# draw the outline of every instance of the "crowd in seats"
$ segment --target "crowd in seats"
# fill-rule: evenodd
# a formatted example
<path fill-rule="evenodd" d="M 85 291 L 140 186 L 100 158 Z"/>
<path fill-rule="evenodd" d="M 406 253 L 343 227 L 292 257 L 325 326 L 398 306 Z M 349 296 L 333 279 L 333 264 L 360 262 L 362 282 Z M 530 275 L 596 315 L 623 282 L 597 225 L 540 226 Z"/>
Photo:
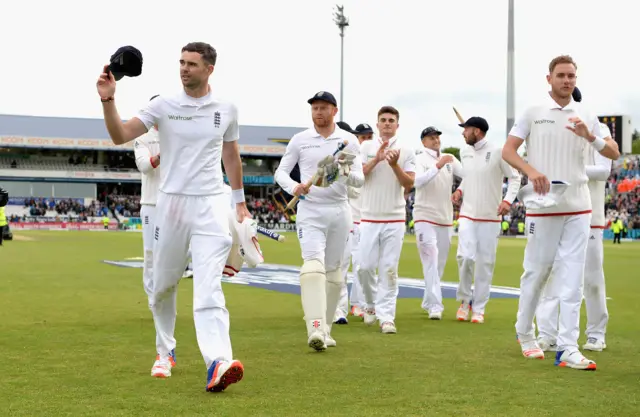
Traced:
<path fill-rule="evenodd" d="M 249 211 L 258 222 L 267 224 L 282 223 L 288 223 L 288 219 L 284 215 L 274 204 L 272 201 L 264 198 L 256 198 L 252 196 L 247 196 L 247 206 Z"/>
<path fill-rule="evenodd" d="M 107 200 L 109 205 L 109 209 L 113 212 L 115 211 L 118 215 L 125 217 L 140 217 L 140 196 L 123 195 L 109 194 Z"/>

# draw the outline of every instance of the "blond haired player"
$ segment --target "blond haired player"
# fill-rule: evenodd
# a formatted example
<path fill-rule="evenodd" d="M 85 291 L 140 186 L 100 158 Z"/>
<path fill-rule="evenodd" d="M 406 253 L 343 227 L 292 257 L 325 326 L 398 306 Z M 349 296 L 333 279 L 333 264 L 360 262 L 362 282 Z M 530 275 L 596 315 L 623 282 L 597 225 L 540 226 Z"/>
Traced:
<path fill-rule="evenodd" d="M 421 307 L 428 312 L 430 320 L 441 320 L 444 309 L 442 298 L 441 281 L 449 252 L 452 234 L 453 208 L 451 198 L 454 176 L 462 179 L 463 173 L 462 165 L 454 155 L 441 153 L 440 131 L 431 125 L 421 132 L 421 140 L 424 148 L 416 152 L 416 166 L 418 173 L 415 178 L 415 199 L 413 209 L 413 217 L 418 251 L 422 263 L 425 289 Z"/>
<path fill-rule="evenodd" d="M 406 210 L 405 189 L 412 189 L 415 173 L 415 150 L 399 142 L 396 134 L 399 127 L 399 111 L 393 107 L 385 106 L 378 111 L 377 126 L 379 133 L 378 139 L 365 142 L 360 146 L 364 165 L 365 182 L 361 194 L 361 214 L 358 275 L 366 303 L 364 317 L 365 324 L 373 325 L 378 319 L 382 333 L 391 334 L 396 333 L 395 317 L 398 292 L 398 266 L 405 233 Z M 376 269 L 379 275 L 376 281 Z"/>
<path fill-rule="evenodd" d="M 242 379 L 244 370 L 241 362 L 233 359 L 229 330 L 229 316 L 221 284 L 222 273 L 232 245 L 232 238 L 228 217 L 229 208 L 223 185 L 222 162 L 230 182 L 238 222 L 251 217 L 246 207 L 242 181 L 242 164 L 237 143 L 239 136 L 237 109 L 234 105 L 215 98 L 208 83 L 216 63 L 217 53 L 208 43 L 196 42 L 182 48 L 180 60 L 180 74 L 183 88 L 178 94 L 156 97 L 136 116 L 124 123 L 118 114 L 114 100 L 116 81 L 106 65 L 96 85 L 102 102 L 106 127 L 115 144 L 124 144 L 148 132 L 154 125 L 158 125 L 162 164 L 160 183 L 156 209 L 156 224 L 154 234 L 153 291 L 151 307 L 158 336 L 157 351 L 159 355 L 152 368 L 152 375 L 160 377 L 171 376 L 170 355 L 176 344 L 174 337 L 175 317 L 175 298 L 173 294 L 187 264 L 187 251 L 191 242 L 194 273 L 194 295 L 193 308 L 197 339 L 207 370 L 206 390 L 212 392 L 221 391 Z"/>
<path fill-rule="evenodd" d="M 536 340 L 533 321 L 543 288 L 549 277 L 555 260 L 555 278 L 560 306 L 556 360 L 554 365 L 579 369 L 596 370 L 596 363 L 584 357 L 578 347 L 580 311 L 587 249 L 590 227 L 591 202 L 584 153 L 589 145 L 608 159 L 616 159 L 619 155 L 617 147 L 603 137 L 597 117 L 571 98 L 576 82 L 576 64 L 570 56 L 558 56 L 550 62 L 547 80 L 551 87 L 547 100 L 539 105 L 528 107 L 514 125 L 503 148 L 503 156 L 509 163 L 527 176 L 533 192 L 541 196 L 549 194 L 552 181 L 562 181 L 569 184 L 561 196 L 557 196 L 554 204 L 527 207 L 527 242 L 523 261 L 524 272 L 521 278 L 519 304 L 515 329 L 525 358 L 544 358 L 544 354 Z M 527 163 L 518 155 L 517 151 L 526 139 Z"/>
<path fill-rule="evenodd" d="M 298 204 L 296 219 L 297 234 L 301 247 L 303 262 L 300 272 L 301 299 L 307 330 L 307 344 L 318 352 L 337 345 L 331 334 L 331 329 L 342 289 L 345 285 L 341 265 L 352 222 L 347 193 L 347 187 L 361 187 L 364 181 L 360 156 L 360 146 L 354 135 L 339 128 L 333 121 L 337 111 L 337 102 L 330 92 L 321 91 L 309 99 L 314 127 L 294 135 L 288 144 L 275 175 L 275 180 L 287 193 L 297 196 L 304 196 Z M 300 168 L 301 184 L 291 179 L 290 172 L 297 163 Z M 324 171 L 320 181 L 308 188 L 306 184 L 320 169 Z M 333 155 L 344 141 L 348 143 L 345 149 L 338 154 L 336 163 Z"/>
<path fill-rule="evenodd" d="M 457 291 L 457 299 L 461 304 L 456 315 L 458 321 L 468 321 L 471 312 L 471 323 L 484 323 L 485 308 L 490 298 L 490 292 L 495 264 L 501 218 L 510 212 L 510 208 L 520 188 L 521 178 L 520 174 L 503 160 L 500 148 L 487 140 L 485 136 L 490 127 L 483 117 L 472 117 L 458 126 L 464 128 L 463 135 L 467 146 L 461 150 L 460 155 L 465 175 L 461 184 L 452 197 L 456 202 L 462 197 L 462 204 L 459 217 L 457 261 L 459 274 L 459 283 Z M 503 199 L 502 185 L 505 177 L 509 178 L 506 194 Z M 472 281 L 475 285 L 472 292 Z"/>
<path fill-rule="evenodd" d="M 343 259 L 342 269 L 346 283 L 349 268 L 349 264 L 352 264 L 352 270 L 354 274 L 354 278 L 352 283 L 350 300 L 351 304 L 351 314 L 356 317 L 362 317 L 364 314 L 362 307 L 364 303 L 362 291 L 357 275 L 358 265 L 359 230 L 361 216 L 360 205 L 360 189 L 353 187 L 348 187 L 349 204 L 351 209 L 353 225 L 351 230 Z M 348 287 L 345 285 L 342 290 L 341 297 L 334 322 L 338 324 L 348 324 L 347 315 L 349 311 L 349 300 Z M 373 129 L 367 124 L 359 124 L 353 132 L 362 146 L 363 141 L 371 140 L 373 136 Z"/>
<path fill-rule="evenodd" d="M 586 335 L 587 341 L 583 349 L 593 351 L 603 351 L 606 347 L 606 328 L 609 316 L 607 308 L 605 282 L 603 266 L 603 230 L 606 225 L 605 208 L 605 186 L 611 172 L 612 161 L 594 150 L 593 146 L 585 147 L 586 173 L 589 179 L 588 183 L 592 207 L 591 224 L 591 230 L 587 247 L 586 261 L 584 265 L 584 296 L 587 318 Z M 539 347 L 544 351 L 557 351 L 558 319 L 559 301 L 554 276 L 556 271 L 552 271 L 551 276 L 545 288 L 536 312 L 536 320 L 539 334 L 537 339 Z M 606 124 L 600 123 L 601 134 L 605 137 L 605 141 L 612 141 L 610 132 Z M 575 89 L 573 96 L 575 101 Z"/>

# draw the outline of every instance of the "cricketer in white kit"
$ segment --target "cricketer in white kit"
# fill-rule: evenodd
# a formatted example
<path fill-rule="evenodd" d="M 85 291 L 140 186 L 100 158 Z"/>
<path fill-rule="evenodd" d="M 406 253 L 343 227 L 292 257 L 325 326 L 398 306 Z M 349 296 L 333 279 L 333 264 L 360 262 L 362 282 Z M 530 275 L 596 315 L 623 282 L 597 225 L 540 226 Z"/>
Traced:
<path fill-rule="evenodd" d="M 587 146 L 585 155 L 586 173 L 589 180 L 588 184 L 592 207 L 590 236 L 588 241 L 586 259 L 584 266 L 584 288 L 583 293 L 586 309 L 587 320 L 586 331 L 587 342 L 583 345 L 583 349 L 593 351 L 603 351 L 606 347 L 606 327 L 609 319 L 606 297 L 605 279 L 603 265 L 603 231 L 606 226 L 605 207 L 605 186 L 611 172 L 612 161 L 599 153 L 591 146 Z M 555 282 L 555 270 L 552 270 L 550 278 L 545 287 L 539 304 L 536 311 L 536 319 L 538 330 L 538 345 L 544 351 L 556 351 L 557 347 L 559 306 L 558 287 Z M 610 130 L 605 124 L 600 123 L 601 134 L 608 140 L 612 140 Z"/>
<path fill-rule="evenodd" d="M 555 264 L 556 293 L 559 298 L 560 312 L 555 365 L 577 369 L 596 370 L 596 363 L 584 357 L 578 347 L 580 312 L 587 249 L 592 208 L 584 155 L 586 146 L 590 146 L 607 158 L 617 159 L 619 151 L 603 138 L 597 117 L 571 98 L 576 81 L 576 65 L 570 56 L 558 56 L 551 61 L 547 77 L 551 90 L 545 103 L 527 108 L 514 125 L 503 148 L 503 157 L 514 167 L 525 174 L 529 180 L 528 188 L 538 195 L 547 197 L 553 203 L 527 206 L 526 219 L 527 244 L 525 249 L 518 310 L 515 328 L 524 357 L 543 359 L 544 354 L 536 340 L 533 321 L 543 288 Z M 551 192 L 551 181 L 561 181 L 568 184 L 561 195 L 555 196 Z M 516 152 L 526 140 L 527 163 Z"/>
<path fill-rule="evenodd" d="M 398 266 L 405 233 L 406 210 L 405 189 L 412 189 L 415 175 L 415 150 L 401 143 L 395 135 L 399 126 L 399 111 L 393 107 L 384 105 L 378 112 L 377 126 L 380 138 L 362 143 L 361 150 L 364 166 L 365 181 L 361 193 L 361 214 L 358 275 L 365 300 L 364 324 L 373 325 L 378 319 L 382 333 L 394 335 L 397 331 L 395 320 L 398 291 Z M 376 269 L 379 275 L 376 281 Z"/>
<path fill-rule="evenodd" d="M 275 181 L 289 194 L 305 197 L 298 203 L 296 219 L 297 234 L 300 243 L 303 261 L 300 273 L 301 300 L 307 329 L 308 345 L 318 352 L 337 345 L 331 334 L 331 329 L 342 289 L 345 285 L 341 265 L 352 222 L 347 193 L 348 186 L 360 188 L 364 181 L 359 143 L 354 135 L 339 128 L 333 121 L 337 110 L 337 103 L 332 93 L 321 91 L 308 100 L 311 109 L 314 127 L 294 135 L 288 144 L 284 155 L 275 174 Z M 289 175 L 295 164 L 299 164 L 301 184 L 293 180 Z M 320 175 L 314 186 L 307 184 L 320 169 Z M 332 156 L 346 140 L 347 146 L 335 156 Z"/>
<path fill-rule="evenodd" d="M 170 355 L 176 344 L 174 333 L 176 309 L 175 290 L 187 263 L 187 251 L 191 242 L 194 273 L 193 287 L 194 295 L 193 308 L 197 340 L 207 368 L 207 391 L 218 392 L 241 380 L 244 372 L 242 362 L 233 359 L 229 330 L 229 316 L 221 286 L 222 273 L 232 245 L 232 236 L 228 220 L 229 204 L 225 194 L 221 162 L 223 162 L 230 182 L 239 223 L 250 216 L 245 203 L 242 181 L 242 165 L 237 143 L 239 132 L 237 109 L 233 104 L 217 100 L 213 95 L 208 80 L 214 69 L 217 55 L 216 50 L 206 43 L 196 42 L 183 46 L 180 61 L 180 69 L 183 91 L 173 95 L 162 95 L 151 101 L 138 115 L 123 124 L 114 103 L 116 80 L 106 65 L 97 83 L 98 92 L 101 98 L 106 126 L 114 144 L 124 144 L 146 133 L 154 124 L 158 126 L 162 163 L 154 235 L 153 288 L 151 306 L 158 338 L 157 349 L 159 357 L 152 368 L 152 375 L 159 377 L 171 376 Z"/>
<path fill-rule="evenodd" d="M 480 117 L 472 117 L 458 126 L 464 128 L 463 135 L 468 146 L 461 149 L 460 153 L 461 161 L 464 171 L 464 179 L 453 196 L 454 201 L 463 198 L 459 216 L 457 261 L 459 274 L 459 283 L 457 291 L 457 299 L 461 304 L 456 315 L 458 321 L 468 321 L 471 314 L 471 323 L 484 323 L 485 309 L 489 299 L 494 270 L 502 216 L 509 213 L 521 185 L 521 175 L 502 158 L 501 148 L 488 141 L 485 136 L 489 128 L 487 121 Z M 509 179 L 504 199 L 502 185 L 505 177 Z"/>
<path fill-rule="evenodd" d="M 441 281 L 449 252 L 452 234 L 453 218 L 453 205 L 451 199 L 454 177 L 463 178 L 463 166 L 454 155 L 441 153 L 440 131 L 431 125 L 424 129 L 421 134 L 423 149 L 416 150 L 416 169 L 417 173 L 414 181 L 415 195 L 413 214 L 417 247 L 422 264 L 425 287 L 422 303 L 422 308 L 428 312 L 430 320 L 441 320 L 444 309 L 442 298 Z"/>
<path fill-rule="evenodd" d="M 352 266 L 352 270 L 354 277 L 352 284 L 350 298 L 348 292 L 348 288 L 345 284 L 341 293 L 341 296 L 334 322 L 338 324 L 348 324 L 347 316 L 349 312 L 349 301 L 351 304 L 351 315 L 355 317 L 363 317 L 364 313 L 361 307 L 364 303 L 364 299 L 361 287 L 357 275 L 358 265 L 358 251 L 360 235 L 359 228 L 361 216 L 360 201 L 360 188 L 348 187 L 348 198 L 351 209 L 353 225 L 350 231 L 349 237 L 343 257 L 342 269 L 346 283 L 350 263 Z M 373 129 L 367 124 L 359 124 L 352 133 L 357 136 L 360 146 L 365 141 L 373 139 Z"/>

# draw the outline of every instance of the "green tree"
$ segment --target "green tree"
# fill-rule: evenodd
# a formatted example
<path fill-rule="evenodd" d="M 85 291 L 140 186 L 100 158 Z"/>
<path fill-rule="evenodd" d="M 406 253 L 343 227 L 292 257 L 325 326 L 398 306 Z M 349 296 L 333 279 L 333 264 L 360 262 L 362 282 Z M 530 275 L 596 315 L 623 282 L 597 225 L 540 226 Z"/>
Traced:
<path fill-rule="evenodd" d="M 459 161 L 460 159 L 460 149 L 456 147 L 447 147 L 442 150 L 442 153 L 448 153 L 454 155 Z"/>

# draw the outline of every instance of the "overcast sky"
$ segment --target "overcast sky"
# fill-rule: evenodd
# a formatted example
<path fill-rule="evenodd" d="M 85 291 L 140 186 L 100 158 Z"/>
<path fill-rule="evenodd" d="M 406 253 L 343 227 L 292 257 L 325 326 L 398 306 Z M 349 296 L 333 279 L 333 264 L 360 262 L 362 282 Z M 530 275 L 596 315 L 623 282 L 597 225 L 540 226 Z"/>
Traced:
<path fill-rule="evenodd" d="M 103 66 L 118 47 L 129 44 L 141 49 L 144 57 L 143 75 L 118 82 L 116 98 L 121 117 L 128 119 L 156 93 L 171 93 L 181 88 L 178 63 L 181 47 L 192 40 L 209 42 L 218 50 L 218 61 L 211 83 L 215 93 L 238 104 L 241 125 L 310 126 L 310 112 L 305 100 L 321 89 L 332 92 L 339 98 L 340 62 L 340 38 L 332 17 L 333 1 L 317 0 L 186 1 L 112 0 L 105 2 L 70 0 L 4 1 L 0 15 L 0 113 L 9 114 L 98 118 L 103 115 L 94 84 Z M 505 137 L 507 0 L 397 0 L 393 2 L 373 0 L 344 0 L 345 13 L 350 19 L 345 40 L 345 120 L 353 126 L 363 122 L 374 124 L 378 107 L 391 104 L 401 110 L 399 137 L 417 141 L 422 128 L 432 124 L 444 132 L 443 144 L 459 146 L 462 142 L 461 132 L 451 106 L 455 105 L 465 118 L 476 114 L 485 117 L 490 125 L 489 138 L 501 144 Z M 626 113 L 640 121 L 640 80 L 638 73 L 637 22 L 640 4 L 629 0 L 531 0 L 516 2 L 516 115 L 529 103 L 539 100 L 547 91 L 546 75 L 549 61 L 558 54 L 571 54 L 578 63 L 578 82 L 585 100 L 597 113 Z"/>

